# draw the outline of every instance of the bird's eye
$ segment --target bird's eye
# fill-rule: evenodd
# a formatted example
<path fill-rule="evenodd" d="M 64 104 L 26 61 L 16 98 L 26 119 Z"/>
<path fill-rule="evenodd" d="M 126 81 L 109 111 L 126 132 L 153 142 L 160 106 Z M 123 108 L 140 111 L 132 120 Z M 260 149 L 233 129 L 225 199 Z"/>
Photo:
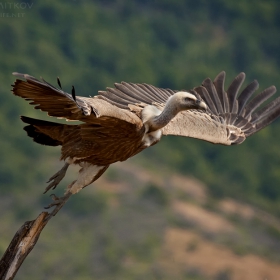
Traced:
<path fill-rule="evenodd" d="M 185 101 L 189 101 L 190 99 L 187 97 L 185 97 Z"/>

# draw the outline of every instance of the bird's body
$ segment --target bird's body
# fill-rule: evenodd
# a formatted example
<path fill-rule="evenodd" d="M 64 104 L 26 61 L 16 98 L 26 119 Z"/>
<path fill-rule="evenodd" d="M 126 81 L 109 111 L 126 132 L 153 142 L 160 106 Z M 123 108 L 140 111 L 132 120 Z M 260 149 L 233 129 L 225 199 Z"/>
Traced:
<path fill-rule="evenodd" d="M 22 116 L 22 121 L 28 124 L 24 129 L 35 142 L 45 145 L 56 146 L 62 146 L 60 158 L 66 162 L 63 168 L 50 179 L 50 183 L 46 191 L 57 186 L 70 164 L 80 164 L 82 168 L 79 173 L 77 180 L 68 186 L 66 194 L 76 193 L 100 177 L 110 164 L 128 159 L 146 148 L 159 142 L 162 136 L 170 134 L 197 138 L 217 144 L 229 145 L 242 143 L 249 136 L 268 125 L 280 115 L 280 97 L 275 99 L 267 105 L 262 104 L 276 92 L 275 87 L 271 86 L 253 98 L 251 98 L 258 86 L 257 81 L 253 81 L 238 95 L 239 90 L 245 78 L 245 73 L 238 74 L 226 92 L 224 88 L 225 72 L 221 72 L 213 82 L 209 79 L 205 80 L 202 85 L 189 91 L 173 91 L 169 89 L 160 89 L 150 85 L 126 83 L 115 84 L 115 88 L 109 88 L 105 91 L 100 91 L 97 96 L 90 98 L 76 96 L 74 89 L 71 95 L 54 87 L 43 80 L 40 81 L 28 75 L 13 73 L 25 80 L 17 80 L 13 86 L 13 93 L 26 99 L 37 109 L 48 112 L 50 116 L 75 121 L 79 121 L 83 123 L 71 125 L 38 120 Z"/>

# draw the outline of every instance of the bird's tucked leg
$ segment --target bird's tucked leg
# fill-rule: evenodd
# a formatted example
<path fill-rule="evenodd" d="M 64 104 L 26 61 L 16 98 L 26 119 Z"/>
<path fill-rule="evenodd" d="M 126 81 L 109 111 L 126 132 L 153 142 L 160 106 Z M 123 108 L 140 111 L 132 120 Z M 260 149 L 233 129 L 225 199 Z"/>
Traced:
<path fill-rule="evenodd" d="M 78 177 L 76 181 L 71 184 L 67 187 L 67 191 L 71 192 L 73 194 L 77 193 L 83 188 L 89 185 L 99 178 L 106 170 L 109 166 L 110 165 L 104 166 L 93 165 L 87 162 L 83 162 L 79 164 L 82 168 L 80 169 Z"/>
<path fill-rule="evenodd" d="M 60 170 L 51 177 L 47 182 L 48 183 L 50 183 L 46 188 L 44 192 L 45 193 L 51 189 L 55 189 L 60 182 L 64 177 L 69 166 L 69 163 L 66 162 L 62 168 L 61 170 Z"/>
<path fill-rule="evenodd" d="M 53 200 L 53 202 L 44 209 L 48 209 L 54 207 L 55 207 L 53 211 L 50 214 L 53 216 L 60 210 L 70 197 L 73 194 L 77 193 L 83 188 L 87 186 L 99 178 L 106 170 L 109 166 L 110 165 L 104 166 L 100 166 L 89 164 L 91 163 L 83 162 L 85 163 L 80 163 L 81 167 L 77 180 L 74 181 L 68 186 L 64 196 L 60 197 L 55 196 L 57 195 L 52 194 L 51 196 Z"/>

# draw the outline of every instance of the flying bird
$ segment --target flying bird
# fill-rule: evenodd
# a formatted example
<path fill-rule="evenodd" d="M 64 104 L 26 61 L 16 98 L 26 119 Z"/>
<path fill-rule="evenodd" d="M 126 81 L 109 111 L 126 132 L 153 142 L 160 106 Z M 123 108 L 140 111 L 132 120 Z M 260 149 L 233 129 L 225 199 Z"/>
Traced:
<path fill-rule="evenodd" d="M 52 212 L 54 216 L 71 195 L 76 193 L 99 178 L 112 163 L 125 160 L 139 153 L 143 150 L 159 142 L 162 136 L 173 135 L 191 137 L 207 141 L 215 144 L 232 145 L 242 143 L 245 139 L 273 122 L 280 114 L 280 96 L 269 102 L 264 102 L 275 94 L 276 90 L 274 86 L 269 87 L 258 94 L 254 94 L 260 84 L 255 80 L 250 83 L 239 93 L 241 87 L 245 79 L 245 74 L 241 73 L 233 80 L 227 90 L 224 89 L 225 75 L 223 70 L 213 81 L 209 78 L 205 79 L 201 85 L 190 90 L 174 90 L 158 88 L 152 85 L 131 83 L 115 83 L 115 87 L 100 91 L 93 97 L 77 97 L 73 86 L 71 94 L 63 91 L 58 77 L 59 88 L 54 87 L 43 79 L 39 80 L 27 74 L 12 73 L 19 78 L 13 84 L 12 93 L 29 101 L 37 109 L 47 112 L 49 116 L 65 119 L 69 121 L 79 121 L 79 124 L 64 124 L 36 119 L 22 116 L 21 120 L 28 125 L 23 128 L 32 139 L 37 143 L 50 146 L 61 146 L 61 158 L 65 163 L 63 167 L 49 179 L 45 192 L 56 187 L 65 175 L 69 165 L 76 164 L 81 166 L 77 179 L 68 186 L 64 196 L 59 198 L 52 194 L 53 202 L 47 208 L 56 207 Z"/>

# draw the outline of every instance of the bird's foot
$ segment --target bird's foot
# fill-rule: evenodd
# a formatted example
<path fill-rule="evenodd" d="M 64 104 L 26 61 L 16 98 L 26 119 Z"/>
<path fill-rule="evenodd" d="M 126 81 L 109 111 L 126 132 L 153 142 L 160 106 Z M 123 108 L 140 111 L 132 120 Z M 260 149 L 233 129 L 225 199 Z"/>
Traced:
<path fill-rule="evenodd" d="M 69 166 L 69 164 L 67 163 L 65 163 L 61 170 L 60 170 L 51 177 L 47 182 L 48 183 L 50 183 L 46 188 L 44 192 L 45 193 L 51 189 L 55 189 L 60 182 L 64 177 Z"/>
<path fill-rule="evenodd" d="M 57 212 L 61 209 L 70 197 L 72 194 L 71 192 L 67 192 L 64 196 L 60 197 L 58 197 L 54 194 L 51 195 L 51 197 L 53 201 L 51 204 L 46 207 L 45 208 L 45 209 L 49 209 L 53 207 L 55 207 L 51 213 L 50 214 L 51 216 L 55 216 Z"/>

